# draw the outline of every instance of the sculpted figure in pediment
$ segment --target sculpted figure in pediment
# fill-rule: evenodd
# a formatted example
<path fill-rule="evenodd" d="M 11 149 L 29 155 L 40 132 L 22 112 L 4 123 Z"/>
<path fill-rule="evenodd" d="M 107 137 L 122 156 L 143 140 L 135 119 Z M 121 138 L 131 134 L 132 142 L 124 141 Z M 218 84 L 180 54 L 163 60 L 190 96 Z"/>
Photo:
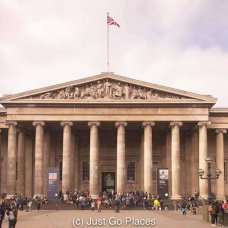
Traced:
<path fill-rule="evenodd" d="M 111 93 L 111 88 L 112 84 L 110 83 L 108 79 L 106 79 L 106 82 L 104 84 L 104 96 L 106 97 L 110 97 Z"/>
<path fill-rule="evenodd" d="M 113 97 L 115 98 L 119 98 L 119 100 L 122 96 L 123 92 L 123 90 L 120 83 L 119 83 L 113 87 Z"/>
<path fill-rule="evenodd" d="M 47 92 L 47 93 L 40 95 L 40 97 L 38 98 L 43 99 L 52 99 L 52 93 L 51 92 Z"/>
<path fill-rule="evenodd" d="M 55 98 L 58 99 L 64 99 L 65 97 L 65 92 L 62 88 L 62 90 L 60 90 L 57 94 Z"/>
<path fill-rule="evenodd" d="M 146 99 L 145 91 L 141 89 L 141 88 L 140 86 L 137 92 L 137 98 L 140 99 Z"/>
<path fill-rule="evenodd" d="M 90 95 L 94 100 L 96 97 L 96 88 L 91 82 L 90 91 Z"/>
<path fill-rule="evenodd" d="M 72 87 L 67 87 L 65 90 L 65 97 L 66 99 L 70 99 L 73 98 Z"/>
<path fill-rule="evenodd" d="M 146 91 L 146 99 L 148 99 L 148 100 L 152 98 L 152 94 L 151 90 L 147 90 L 149 91 Z"/>
<path fill-rule="evenodd" d="M 138 96 L 138 92 L 136 88 L 134 86 L 131 93 L 130 99 L 136 99 Z"/>
<path fill-rule="evenodd" d="M 75 87 L 73 97 L 75 99 L 79 99 L 80 97 L 80 91 L 79 87 Z"/>
<path fill-rule="evenodd" d="M 123 94 L 124 92 L 125 98 L 125 99 L 129 99 L 130 97 L 130 88 L 127 83 L 124 87 Z"/>
<path fill-rule="evenodd" d="M 91 95 L 91 91 L 90 86 L 89 88 L 87 84 L 84 91 L 85 91 L 84 97 L 87 98 L 89 98 Z"/>
<path fill-rule="evenodd" d="M 101 81 L 96 82 L 98 83 L 97 86 L 97 98 L 102 98 L 103 90 L 104 92 L 103 85 L 99 82 Z"/>
<path fill-rule="evenodd" d="M 81 90 L 80 98 L 83 99 L 85 96 L 85 89 L 83 87 Z"/>

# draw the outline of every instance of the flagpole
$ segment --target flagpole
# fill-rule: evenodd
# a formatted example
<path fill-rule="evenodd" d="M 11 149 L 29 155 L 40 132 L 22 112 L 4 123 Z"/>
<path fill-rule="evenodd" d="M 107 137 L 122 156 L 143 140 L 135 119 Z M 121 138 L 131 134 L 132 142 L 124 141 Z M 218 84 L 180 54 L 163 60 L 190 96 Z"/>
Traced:
<path fill-rule="evenodd" d="M 107 21 L 107 72 L 109 72 L 109 25 Z M 107 17 L 108 19 L 109 14 L 107 11 Z"/>

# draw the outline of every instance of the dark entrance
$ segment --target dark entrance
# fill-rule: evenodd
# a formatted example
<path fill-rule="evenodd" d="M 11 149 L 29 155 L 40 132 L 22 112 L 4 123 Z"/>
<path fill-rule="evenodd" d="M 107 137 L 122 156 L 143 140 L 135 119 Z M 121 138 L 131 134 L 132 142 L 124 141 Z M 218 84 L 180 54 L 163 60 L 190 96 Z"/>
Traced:
<path fill-rule="evenodd" d="M 105 191 L 115 191 L 115 172 L 102 172 L 102 190 Z"/>

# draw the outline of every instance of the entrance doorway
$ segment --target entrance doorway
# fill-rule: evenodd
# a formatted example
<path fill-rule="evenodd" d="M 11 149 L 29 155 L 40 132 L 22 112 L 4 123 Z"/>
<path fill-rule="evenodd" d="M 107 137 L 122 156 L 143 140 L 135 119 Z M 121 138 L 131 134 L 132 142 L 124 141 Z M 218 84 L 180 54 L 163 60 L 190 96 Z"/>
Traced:
<path fill-rule="evenodd" d="M 115 191 L 115 172 L 102 172 L 102 190 L 105 191 Z"/>

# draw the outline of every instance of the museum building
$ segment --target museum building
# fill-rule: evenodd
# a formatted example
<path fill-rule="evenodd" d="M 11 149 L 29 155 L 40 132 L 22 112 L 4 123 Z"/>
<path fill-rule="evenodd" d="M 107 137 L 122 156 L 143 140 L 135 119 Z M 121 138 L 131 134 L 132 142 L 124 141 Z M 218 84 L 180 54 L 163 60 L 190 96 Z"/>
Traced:
<path fill-rule="evenodd" d="M 207 181 L 199 178 L 197 171 L 202 168 L 207 173 L 207 157 L 213 157 L 212 170 L 212 175 L 218 167 L 222 172 L 221 176 L 212 183 L 212 192 L 216 194 L 217 199 L 224 199 L 228 192 L 227 164 L 228 160 L 228 137 L 225 132 L 228 127 L 228 108 L 213 108 L 217 100 L 210 95 L 202 95 L 158 85 L 117 75 L 110 72 L 105 72 L 95 76 L 17 94 L 3 96 L 0 100 L 0 104 L 4 107 L 0 108 L 0 152 L 1 156 L 0 169 L 0 192 L 12 195 L 16 193 L 30 197 L 47 195 L 48 168 L 53 167 L 59 167 L 59 188 L 64 194 L 68 191 L 88 190 L 94 199 L 102 190 L 113 190 L 119 192 L 131 190 L 140 190 L 151 193 L 156 194 L 158 181 L 157 172 L 159 168 L 168 169 L 168 188 L 169 198 L 178 199 L 182 196 L 191 195 L 198 189 L 201 195 L 206 198 L 208 193 Z"/>

